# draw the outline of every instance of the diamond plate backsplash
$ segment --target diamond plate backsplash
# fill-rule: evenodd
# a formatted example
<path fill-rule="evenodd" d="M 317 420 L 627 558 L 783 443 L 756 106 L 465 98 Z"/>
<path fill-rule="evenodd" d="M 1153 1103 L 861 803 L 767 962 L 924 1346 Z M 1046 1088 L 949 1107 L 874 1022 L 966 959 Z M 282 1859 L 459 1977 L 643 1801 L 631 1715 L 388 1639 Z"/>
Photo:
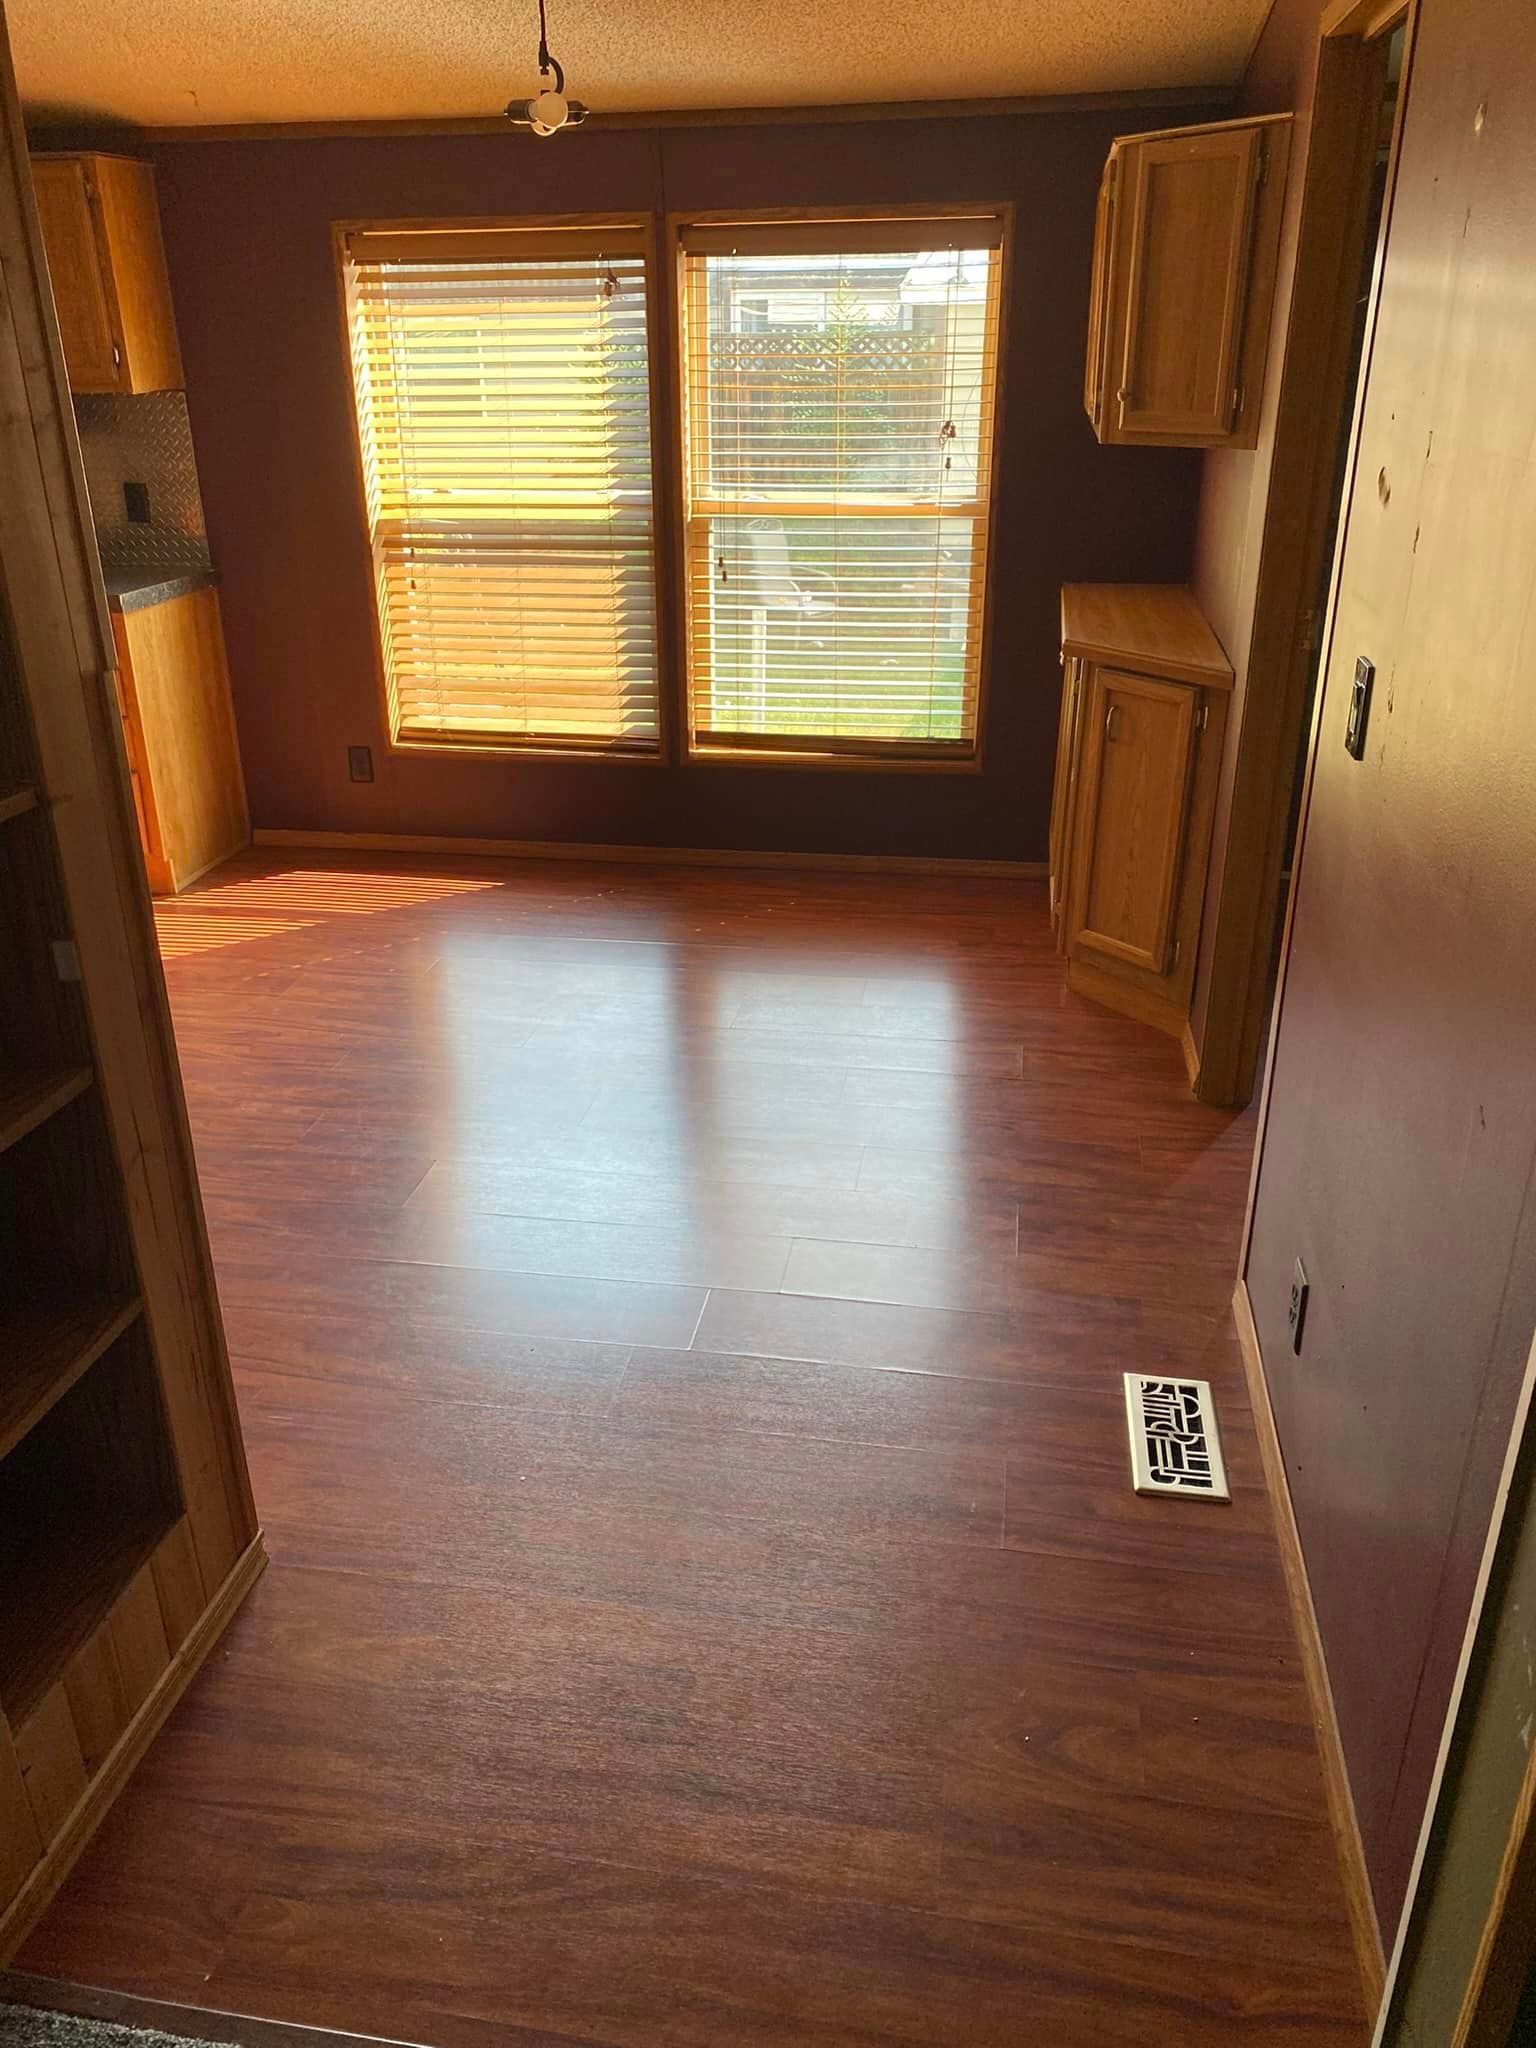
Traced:
<path fill-rule="evenodd" d="M 184 395 L 178 391 L 135 396 L 79 395 L 74 402 L 92 513 L 104 568 L 109 574 L 151 569 L 177 573 L 209 566 L 209 552 Z M 123 486 L 140 486 L 147 495 L 148 522 L 129 518 Z"/>

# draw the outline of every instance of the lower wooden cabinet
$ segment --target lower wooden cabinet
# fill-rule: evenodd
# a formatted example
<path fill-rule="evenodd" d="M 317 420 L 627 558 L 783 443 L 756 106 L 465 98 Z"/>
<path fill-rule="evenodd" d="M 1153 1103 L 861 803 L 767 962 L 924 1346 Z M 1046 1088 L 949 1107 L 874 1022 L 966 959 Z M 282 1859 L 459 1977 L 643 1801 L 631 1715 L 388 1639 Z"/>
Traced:
<path fill-rule="evenodd" d="M 216 591 L 206 586 L 154 603 L 111 613 L 118 660 L 118 698 L 141 838 L 152 890 L 158 894 L 175 894 L 248 841 L 248 821 Z"/>
<path fill-rule="evenodd" d="M 1188 1017 L 1221 752 L 1232 679 L 1231 667 L 1189 592 L 1179 585 L 1073 585 L 1063 591 L 1063 696 L 1050 837 L 1051 914 L 1073 989 L 1179 1036 Z"/>

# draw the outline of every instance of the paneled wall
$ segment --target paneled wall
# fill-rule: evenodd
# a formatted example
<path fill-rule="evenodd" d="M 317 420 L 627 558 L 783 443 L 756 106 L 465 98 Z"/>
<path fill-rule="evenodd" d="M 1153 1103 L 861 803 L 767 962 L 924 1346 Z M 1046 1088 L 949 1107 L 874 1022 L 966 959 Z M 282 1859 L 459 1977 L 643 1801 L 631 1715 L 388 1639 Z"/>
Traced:
<path fill-rule="evenodd" d="M 1513 1407 L 1536 1317 L 1536 808 L 1536 331 L 1531 318 L 1531 225 L 1536 215 L 1536 47 L 1513 0 L 1422 0 L 1342 568 L 1338 612 L 1320 712 L 1247 1275 L 1378 1905 L 1388 1940 L 1404 1890 Z M 1356 657 L 1375 663 L 1376 681 L 1363 761 L 1342 745 Z M 1312 1285 L 1303 1353 L 1291 1356 L 1285 1316 L 1294 1259 L 1301 1257 Z"/>

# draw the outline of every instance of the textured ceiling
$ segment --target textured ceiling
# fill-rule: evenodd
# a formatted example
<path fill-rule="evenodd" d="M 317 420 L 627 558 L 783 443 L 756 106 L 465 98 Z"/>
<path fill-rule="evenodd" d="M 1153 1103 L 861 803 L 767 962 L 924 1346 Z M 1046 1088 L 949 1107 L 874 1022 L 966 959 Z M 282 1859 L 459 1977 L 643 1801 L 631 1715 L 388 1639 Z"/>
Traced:
<path fill-rule="evenodd" d="M 551 44 L 566 66 L 570 90 L 598 111 L 621 112 L 1075 93 L 1236 82 L 1261 21 L 1265 0 L 769 0 L 549 0 Z M 537 0 L 200 0 L 6 0 L 20 86 L 29 109 L 47 116 L 122 119 L 153 126 L 486 115 L 533 88 Z"/>

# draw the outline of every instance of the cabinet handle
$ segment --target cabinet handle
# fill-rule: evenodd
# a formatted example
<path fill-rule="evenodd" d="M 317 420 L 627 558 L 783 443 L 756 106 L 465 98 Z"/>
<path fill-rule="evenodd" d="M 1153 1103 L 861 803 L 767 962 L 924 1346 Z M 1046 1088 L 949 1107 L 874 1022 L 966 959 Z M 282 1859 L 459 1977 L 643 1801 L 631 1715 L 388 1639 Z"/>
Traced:
<path fill-rule="evenodd" d="M 1114 729 L 1117 706 L 1112 703 L 1107 708 L 1105 716 L 1104 733 L 1106 740 L 1112 740 L 1114 736 Z"/>

